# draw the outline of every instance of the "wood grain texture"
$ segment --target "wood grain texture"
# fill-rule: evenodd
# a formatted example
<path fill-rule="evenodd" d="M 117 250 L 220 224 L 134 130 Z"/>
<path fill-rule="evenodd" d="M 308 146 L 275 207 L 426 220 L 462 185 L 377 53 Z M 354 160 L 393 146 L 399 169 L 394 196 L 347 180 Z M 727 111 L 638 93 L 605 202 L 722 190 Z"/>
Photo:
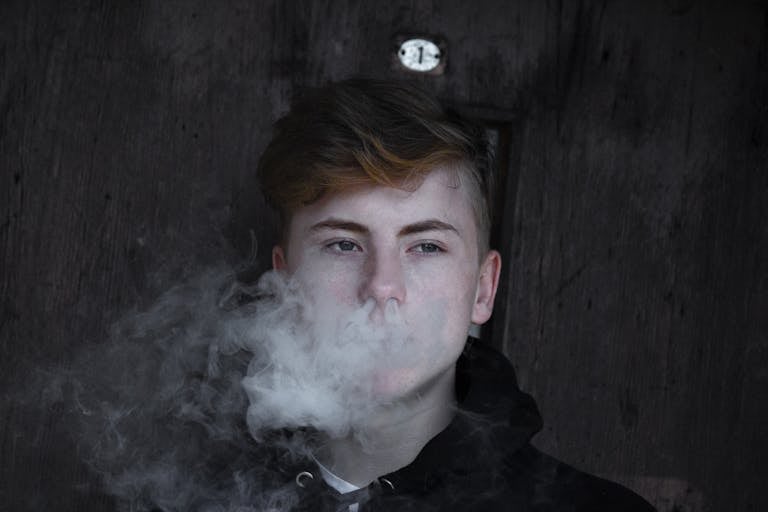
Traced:
<path fill-rule="evenodd" d="M 528 119 L 524 137 L 517 211 L 514 222 L 507 346 L 523 381 L 538 398 L 548 425 L 537 443 L 574 463 L 625 481 L 648 496 L 659 475 L 678 479 L 677 488 L 692 509 L 702 501 L 712 510 L 758 510 L 766 506 L 758 487 L 767 470 L 754 457 L 768 448 L 751 430 L 766 421 L 764 386 L 754 367 L 764 365 L 766 294 L 766 231 L 768 184 L 766 141 L 766 12 L 696 6 L 682 13 L 614 5 L 572 7 L 565 43 L 550 62 L 563 62 L 543 87 L 556 93 Z M 625 474 L 628 460 L 643 480 Z"/>
<path fill-rule="evenodd" d="M 0 4 L 0 380 L 7 392 L 0 421 L 0 502 L 10 510 L 112 510 L 110 499 L 99 495 L 57 420 L 61 411 L 31 412 L 9 400 L 33 372 L 103 338 L 112 320 L 202 266 L 233 257 L 229 242 L 264 266 L 276 224 L 250 180 L 273 122 L 300 88 L 354 75 L 414 79 L 453 103 L 506 112 L 513 125 L 510 159 L 517 180 L 508 186 L 502 250 L 506 256 L 499 343 L 512 358 L 522 386 L 537 398 L 547 425 L 535 442 L 547 451 L 583 469 L 620 480 L 666 510 L 764 510 L 768 505 L 764 496 L 768 385 L 768 12 L 761 2 L 720 3 L 673 0 L 649 2 L 415 1 L 103 2 L 36 0 Z M 409 76 L 391 67 L 391 40 L 398 33 L 437 34 L 449 43 L 446 74 L 426 78 Z"/>

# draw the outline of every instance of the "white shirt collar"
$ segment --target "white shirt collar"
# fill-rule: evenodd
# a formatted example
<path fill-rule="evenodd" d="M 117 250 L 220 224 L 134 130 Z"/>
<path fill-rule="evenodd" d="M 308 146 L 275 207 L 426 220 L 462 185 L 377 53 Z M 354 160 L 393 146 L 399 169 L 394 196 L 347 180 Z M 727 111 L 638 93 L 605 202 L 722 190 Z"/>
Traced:
<path fill-rule="evenodd" d="M 327 484 L 336 490 L 341 494 L 343 494 L 358 490 L 362 486 L 357 486 L 341 478 L 334 474 L 327 468 L 315 459 L 324 480 Z"/>

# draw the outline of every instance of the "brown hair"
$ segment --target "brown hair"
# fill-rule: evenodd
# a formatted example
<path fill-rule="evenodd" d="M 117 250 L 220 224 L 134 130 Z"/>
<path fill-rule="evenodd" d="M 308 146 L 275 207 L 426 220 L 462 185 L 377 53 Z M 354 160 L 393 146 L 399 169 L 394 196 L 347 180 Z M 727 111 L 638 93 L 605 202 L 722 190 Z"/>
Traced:
<path fill-rule="evenodd" d="M 308 91 L 294 103 L 289 113 L 277 121 L 273 138 L 259 161 L 258 180 L 268 202 L 280 212 L 283 223 L 287 226 L 294 211 L 317 200 L 325 194 L 337 192 L 361 185 L 376 184 L 410 190 L 417 189 L 426 175 L 440 165 L 452 165 L 456 168 L 459 183 L 467 187 L 478 228 L 478 241 L 481 258 L 487 250 L 490 227 L 490 158 L 489 146 L 483 129 L 463 119 L 423 90 L 409 84 L 365 79 L 351 79 Z"/>

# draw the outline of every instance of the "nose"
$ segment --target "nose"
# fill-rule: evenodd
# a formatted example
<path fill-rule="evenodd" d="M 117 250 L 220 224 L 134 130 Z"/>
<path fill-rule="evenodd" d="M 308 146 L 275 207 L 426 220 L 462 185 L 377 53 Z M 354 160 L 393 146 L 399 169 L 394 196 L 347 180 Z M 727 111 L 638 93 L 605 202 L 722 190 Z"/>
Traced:
<path fill-rule="evenodd" d="M 399 255 L 396 251 L 388 252 L 380 251 L 369 256 L 365 268 L 365 277 L 361 291 L 361 298 L 363 302 L 372 298 L 383 312 L 388 301 L 393 299 L 400 304 L 404 302 L 406 295 L 406 289 L 403 268 Z"/>

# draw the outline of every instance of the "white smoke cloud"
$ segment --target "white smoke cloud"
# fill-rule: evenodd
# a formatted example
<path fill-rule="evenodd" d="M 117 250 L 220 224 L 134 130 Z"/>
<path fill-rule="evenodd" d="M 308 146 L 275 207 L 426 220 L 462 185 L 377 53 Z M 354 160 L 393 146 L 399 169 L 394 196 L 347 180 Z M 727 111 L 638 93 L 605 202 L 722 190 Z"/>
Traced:
<path fill-rule="evenodd" d="M 259 284 L 261 291 L 269 290 L 274 298 L 259 302 L 252 314 L 248 313 L 235 325 L 239 332 L 235 337 L 247 350 L 255 354 L 243 384 L 251 402 L 248 412 L 248 423 L 255 435 L 265 428 L 273 428 L 310 426 L 333 437 L 342 437 L 350 433 L 359 434 L 371 412 L 383 405 L 390 405 L 391 398 L 377 389 L 378 377 L 402 367 L 412 365 L 422 357 L 409 337 L 407 327 L 395 301 L 389 301 L 382 315 L 375 315 L 376 303 L 371 299 L 359 307 L 345 307 L 331 301 L 315 300 L 296 281 L 274 273 L 267 273 Z"/>
<path fill-rule="evenodd" d="M 380 377 L 405 366 L 412 366 L 429 356 L 410 339 L 408 326 L 393 300 L 382 313 L 372 301 L 353 307 L 315 298 L 298 280 L 273 272 L 265 273 L 256 285 L 237 284 L 230 269 L 219 269 L 204 273 L 162 295 L 149 309 L 127 315 L 113 327 L 110 339 L 79 354 L 64 372 L 45 373 L 47 399 L 67 404 L 67 419 L 89 465 L 102 476 L 108 490 L 129 510 L 148 510 L 156 506 L 168 511 L 217 510 L 286 510 L 297 500 L 290 482 L 275 472 L 273 453 L 280 452 L 279 465 L 289 466 L 310 453 L 319 435 L 331 437 L 354 435 L 364 440 L 365 422 L 375 408 L 390 404 L 392 398 L 378 388 Z"/>

